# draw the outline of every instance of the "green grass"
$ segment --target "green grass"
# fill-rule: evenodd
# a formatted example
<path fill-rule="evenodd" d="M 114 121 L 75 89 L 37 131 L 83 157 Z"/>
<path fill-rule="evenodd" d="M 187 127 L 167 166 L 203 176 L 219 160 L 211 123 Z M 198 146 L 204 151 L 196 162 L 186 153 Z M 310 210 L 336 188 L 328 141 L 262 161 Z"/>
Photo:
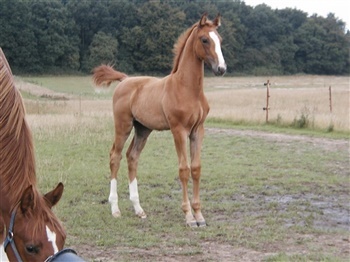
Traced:
<path fill-rule="evenodd" d="M 64 76 L 60 77 L 54 76 L 56 77 L 48 76 L 38 76 L 36 77 L 21 77 L 20 79 L 26 82 L 30 83 L 50 89 L 56 92 L 63 93 L 80 96 L 88 98 L 94 97 L 94 98 L 98 97 L 100 98 L 107 97 L 111 97 L 111 89 L 106 89 L 103 93 L 96 94 L 92 80 L 91 76 Z M 111 85 L 113 88 L 116 84 L 116 83 Z"/>
<path fill-rule="evenodd" d="M 36 98 L 29 94 L 23 94 L 27 100 L 36 100 L 30 116 L 34 122 L 39 122 L 33 129 L 36 150 L 38 185 L 42 192 L 50 191 L 59 181 L 65 184 L 64 196 L 55 208 L 55 213 L 63 222 L 68 233 L 66 246 L 75 248 L 87 261 L 225 261 L 241 261 L 241 252 L 251 255 L 251 259 L 267 261 L 346 261 L 348 257 L 345 248 L 349 234 L 348 224 L 343 221 L 349 213 L 348 197 L 349 189 L 349 148 L 326 146 L 310 140 L 310 137 L 328 139 L 330 143 L 350 138 L 348 132 L 329 132 L 307 128 L 301 129 L 270 124 L 261 125 L 210 118 L 205 127 L 216 128 L 221 132 L 207 131 L 203 144 L 201 190 L 202 210 L 208 224 L 207 228 L 193 229 L 187 228 L 181 208 L 182 193 L 178 176 L 177 157 L 171 132 L 153 132 L 140 158 L 138 177 L 141 204 L 148 216 L 144 221 L 135 216 L 129 197 L 126 158 L 122 159 L 118 180 L 119 203 L 122 214 L 120 219 L 112 218 L 108 201 L 109 187 L 109 152 L 113 139 L 113 121 L 109 114 L 96 115 L 88 113 L 75 114 L 69 111 L 69 106 L 59 102 Z M 90 83 L 90 77 L 64 77 L 59 80 L 49 77 L 23 78 L 56 91 L 81 96 L 88 99 L 104 99 L 111 96 L 111 91 L 101 95 L 96 95 Z M 246 135 L 251 130 L 272 133 L 279 133 L 305 137 L 307 139 L 268 139 L 264 136 Z M 58 125 L 54 121 L 61 117 Z M 125 154 L 130 138 L 124 149 Z"/>
<path fill-rule="evenodd" d="M 56 209 L 56 213 L 64 223 L 68 232 L 67 246 L 89 245 L 94 248 L 136 248 L 146 250 L 157 250 L 161 254 L 179 257 L 204 256 L 202 242 L 213 242 L 248 248 L 255 250 L 261 250 L 270 245 L 277 245 L 286 239 L 290 239 L 292 245 L 298 245 L 299 239 L 292 237 L 296 234 L 318 234 L 345 235 L 336 229 L 318 227 L 316 222 L 323 219 L 322 209 L 316 206 L 310 196 L 319 199 L 342 195 L 349 189 L 349 171 L 339 168 L 348 165 L 348 154 L 343 151 L 330 152 L 311 144 L 306 145 L 301 141 L 292 143 L 271 141 L 265 139 L 225 134 L 207 134 L 203 146 L 202 163 L 201 197 L 204 215 L 209 225 L 207 228 L 193 230 L 185 227 L 184 217 L 181 210 L 181 188 L 177 175 L 177 159 L 172 138 L 170 132 L 156 132 L 152 133 L 139 162 L 139 174 L 138 178 L 141 204 L 149 216 L 146 220 L 141 220 L 135 216 L 128 195 L 127 165 L 124 157 L 119 174 L 118 189 L 122 217 L 118 220 L 112 217 L 107 199 L 109 192 L 109 160 L 108 153 L 113 137 L 113 127 L 112 120 L 108 118 L 94 118 L 95 125 L 86 125 L 77 117 L 76 123 L 52 129 L 38 129 L 34 131 L 37 159 L 39 186 L 43 191 L 48 191 L 61 180 L 66 186 L 63 197 Z M 328 258 L 329 254 L 315 242 L 314 250 L 305 255 L 283 255 L 273 256 L 269 261 L 281 261 L 287 258 L 291 261 L 306 261 L 321 257 Z M 284 196 L 297 197 L 287 205 L 277 199 Z M 134 257 L 127 252 L 122 252 L 122 259 L 129 260 Z M 338 256 L 332 253 L 330 261 L 337 261 Z M 347 204 L 340 201 L 339 205 L 345 209 Z"/>
<path fill-rule="evenodd" d="M 274 122 L 259 124 L 253 122 L 245 121 L 236 121 L 224 119 L 216 118 L 211 118 L 209 117 L 206 121 L 206 126 L 213 126 L 225 128 L 233 128 L 243 130 L 255 130 L 274 133 L 278 133 L 296 135 L 304 135 L 312 137 L 321 137 L 335 139 L 350 139 L 350 131 L 340 131 L 338 130 L 329 132 L 329 129 L 307 128 L 299 128 L 295 126 L 291 125 L 282 125 Z"/>

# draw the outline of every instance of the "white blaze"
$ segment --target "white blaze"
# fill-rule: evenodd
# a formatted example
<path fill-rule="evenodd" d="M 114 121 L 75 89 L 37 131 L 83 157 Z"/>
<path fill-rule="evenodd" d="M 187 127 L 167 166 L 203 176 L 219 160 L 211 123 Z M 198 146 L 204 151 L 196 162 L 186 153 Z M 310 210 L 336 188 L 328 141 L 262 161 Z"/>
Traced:
<path fill-rule="evenodd" d="M 52 246 L 54 251 L 54 253 L 57 253 L 58 252 L 58 248 L 56 242 L 56 233 L 50 230 L 50 229 L 47 225 L 46 227 L 46 231 L 49 243 L 50 242 L 52 242 Z"/>
<path fill-rule="evenodd" d="M 210 31 L 212 32 L 209 32 L 209 36 L 211 37 L 214 42 L 215 46 L 215 51 L 217 55 L 219 64 L 218 65 L 218 66 L 226 69 L 226 64 L 222 53 L 221 46 L 219 38 L 215 32 L 214 31 Z"/>
<path fill-rule="evenodd" d="M 9 262 L 9 260 L 4 250 L 3 244 L 0 244 L 0 261 L 3 262 Z"/>

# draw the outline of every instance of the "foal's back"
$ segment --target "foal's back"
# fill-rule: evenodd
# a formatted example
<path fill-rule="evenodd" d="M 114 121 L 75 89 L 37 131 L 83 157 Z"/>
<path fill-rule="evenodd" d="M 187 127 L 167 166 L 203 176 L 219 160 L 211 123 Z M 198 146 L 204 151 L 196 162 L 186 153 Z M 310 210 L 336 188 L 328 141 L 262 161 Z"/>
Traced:
<path fill-rule="evenodd" d="M 165 130 L 169 129 L 168 119 L 164 113 L 164 97 L 166 94 L 166 83 L 168 76 L 164 78 L 159 78 L 147 76 L 141 76 L 139 77 L 129 77 L 122 81 L 114 91 L 113 99 L 114 115 L 116 120 L 121 117 L 125 117 L 125 114 L 131 114 L 132 118 L 151 130 Z"/>

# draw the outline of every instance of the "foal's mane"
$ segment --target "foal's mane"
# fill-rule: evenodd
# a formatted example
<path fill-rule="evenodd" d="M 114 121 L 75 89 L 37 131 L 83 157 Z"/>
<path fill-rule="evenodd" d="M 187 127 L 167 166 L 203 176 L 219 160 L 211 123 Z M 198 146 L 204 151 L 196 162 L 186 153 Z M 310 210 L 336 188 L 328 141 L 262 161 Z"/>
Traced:
<path fill-rule="evenodd" d="M 181 55 L 183 51 L 189 37 L 194 29 L 195 28 L 198 26 L 198 22 L 191 26 L 193 27 L 188 28 L 185 32 L 181 34 L 177 41 L 177 42 L 174 46 L 173 51 L 174 55 L 175 55 L 173 63 L 173 68 L 171 73 L 175 73 L 178 69 L 178 66 L 180 61 Z"/>
<path fill-rule="evenodd" d="M 0 190 L 2 195 L 7 197 L 12 206 L 18 203 L 24 190 L 30 185 L 36 186 L 34 149 L 32 135 L 29 127 L 25 118 L 25 110 L 20 92 L 15 86 L 11 70 L 3 53 L 0 47 Z"/>

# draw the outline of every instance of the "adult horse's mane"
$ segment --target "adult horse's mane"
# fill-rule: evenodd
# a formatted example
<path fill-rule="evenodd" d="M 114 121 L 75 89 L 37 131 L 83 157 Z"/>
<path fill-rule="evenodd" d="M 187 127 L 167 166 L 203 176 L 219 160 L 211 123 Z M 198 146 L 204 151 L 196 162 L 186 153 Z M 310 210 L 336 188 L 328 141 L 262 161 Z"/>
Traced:
<path fill-rule="evenodd" d="M 30 129 L 25 118 L 25 111 L 22 98 L 20 92 L 16 89 L 11 71 L 8 65 L 5 56 L 0 49 L 0 127 L 1 125 L 0 134 L 1 148 L 0 152 L 1 180 L 1 191 L 5 192 L 11 203 L 15 204 L 19 201 L 24 189 L 30 185 L 36 185 L 34 150 L 32 136 Z"/>
<path fill-rule="evenodd" d="M 38 224 L 34 226 L 34 233 L 39 226 L 41 221 L 51 221 L 53 225 L 60 229 L 56 218 L 48 205 L 36 188 L 35 161 L 34 148 L 32 134 L 29 126 L 25 118 L 25 110 L 22 97 L 19 91 L 15 86 L 11 70 L 3 53 L 0 47 L 0 189 L 2 193 L 2 197 L 6 197 L 9 202 L 12 203 L 11 209 L 13 209 L 20 200 L 24 190 L 32 184 L 34 197 L 33 215 L 38 217 Z M 36 213 L 37 207 L 46 210 L 46 212 L 40 212 Z"/>

